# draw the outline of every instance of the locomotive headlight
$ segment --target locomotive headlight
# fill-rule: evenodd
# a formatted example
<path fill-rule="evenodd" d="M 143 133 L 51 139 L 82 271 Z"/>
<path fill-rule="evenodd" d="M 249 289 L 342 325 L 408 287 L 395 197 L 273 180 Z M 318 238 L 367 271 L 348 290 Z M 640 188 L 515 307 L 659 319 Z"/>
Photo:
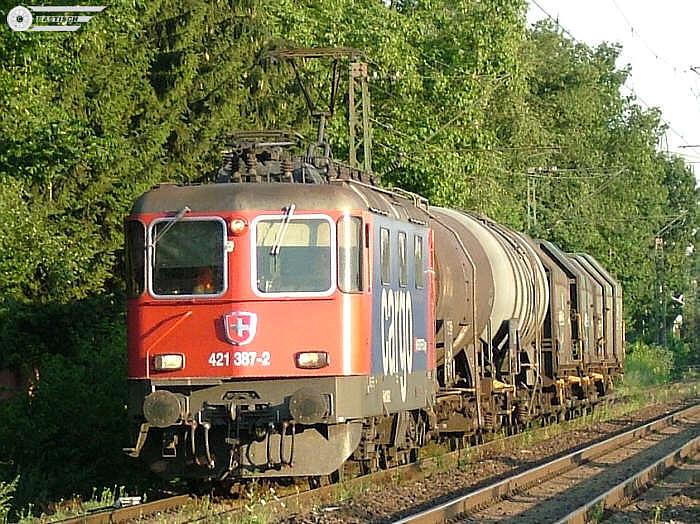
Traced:
<path fill-rule="evenodd" d="M 295 355 L 296 365 L 298 368 L 307 369 L 319 369 L 328 366 L 330 362 L 328 354 L 326 352 L 318 351 L 313 352 L 300 352 Z"/>
<path fill-rule="evenodd" d="M 229 226 L 232 234 L 239 235 L 245 232 L 247 228 L 248 224 L 244 219 L 240 218 L 235 218 L 230 221 Z"/>
<path fill-rule="evenodd" d="M 171 371 L 183 369 L 184 365 L 184 355 L 180 354 L 159 354 L 153 356 L 152 365 L 152 371 Z"/>

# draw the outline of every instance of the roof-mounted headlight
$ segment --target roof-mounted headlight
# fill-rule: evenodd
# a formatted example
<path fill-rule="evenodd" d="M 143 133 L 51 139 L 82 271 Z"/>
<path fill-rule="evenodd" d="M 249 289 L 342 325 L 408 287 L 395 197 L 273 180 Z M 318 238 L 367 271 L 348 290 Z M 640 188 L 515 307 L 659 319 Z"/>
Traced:
<path fill-rule="evenodd" d="M 234 218 L 229 222 L 229 227 L 232 234 L 237 236 L 242 234 L 247 230 L 248 225 L 245 219 L 241 218 Z"/>

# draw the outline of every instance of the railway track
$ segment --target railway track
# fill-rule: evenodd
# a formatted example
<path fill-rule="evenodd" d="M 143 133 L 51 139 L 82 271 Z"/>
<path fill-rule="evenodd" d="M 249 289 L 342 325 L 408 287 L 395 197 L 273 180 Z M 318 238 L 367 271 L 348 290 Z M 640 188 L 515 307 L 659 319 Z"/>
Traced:
<path fill-rule="evenodd" d="M 380 471 L 359 477 L 343 480 L 342 485 L 332 484 L 314 489 L 298 489 L 293 495 L 279 496 L 270 493 L 267 513 L 278 517 L 303 512 L 311 507 L 334 503 L 343 498 L 342 491 L 351 492 L 364 491 L 370 486 L 393 484 L 424 478 L 436 470 L 456 467 L 463 456 L 463 449 L 434 456 L 422 458 L 417 462 Z M 97 524 L 136 521 L 146 521 L 158 515 L 180 510 L 187 505 L 197 506 L 197 499 L 189 495 L 179 495 L 151 502 L 120 508 L 104 508 L 75 517 L 51 521 L 50 524 Z M 506 447 L 512 441 L 522 437 L 519 433 L 511 436 L 494 439 L 468 449 L 472 458 L 477 458 Z M 215 506 L 220 508 L 207 516 L 239 518 L 246 514 L 246 501 L 228 501 Z M 196 517 L 191 519 L 179 518 L 179 522 L 200 522 L 207 519 Z M 546 432 L 549 427 L 530 430 L 534 439 L 539 432 Z M 609 404 L 624 400 L 625 395 L 608 399 Z"/>
<path fill-rule="evenodd" d="M 616 505 L 612 508 L 606 508 L 601 522 L 608 524 L 624 524 L 659 523 L 663 522 L 680 524 L 698 522 L 700 514 L 700 497 L 698 492 L 700 481 L 700 453 L 696 452 L 694 456 L 690 456 L 683 463 L 675 465 L 663 478 L 654 482 L 639 493 L 627 504 Z"/>
<path fill-rule="evenodd" d="M 125 507 L 101 509 L 75 517 L 52 521 L 51 524 L 107 524 L 119 522 L 136 521 L 164 512 L 181 507 L 193 499 L 188 495 L 179 495 L 154 501 Z"/>
<path fill-rule="evenodd" d="M 622 503 L 647 483 L 660 476 L 670 467 L 700 449 L 700 403 L 689 408 L 600 442 L 532 469 L 398 520 L 397 523 L 431 524 L 439 522 L 470 522 L 491 523 L 500 522 L 525 524 L 547 522 L 582 524 L 600 516 L 604 509 Z"/>

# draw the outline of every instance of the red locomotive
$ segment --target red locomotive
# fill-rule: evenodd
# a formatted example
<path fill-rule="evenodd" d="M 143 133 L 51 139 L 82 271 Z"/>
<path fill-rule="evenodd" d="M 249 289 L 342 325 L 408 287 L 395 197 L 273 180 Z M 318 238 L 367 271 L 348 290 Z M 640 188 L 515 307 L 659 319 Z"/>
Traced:
<path fill-rule="evenodd" d="M 620 286 L 590 255 L 566 255 L 549 242 L 535 241 L 484 217 L 465 212 L 433 207 L 416 194 L 376 186 L 366 171 L 336 163 L 327 154 L 294 156 L 288 151 L 295 138 L 288 134 L 238 134 L 217 183 L 190 186 L 162 185 L 138 198 L 126 223 L 128 270 L 128 369 L 130 381 L 129 416 L 135 432 L 131 456 L 142 456 L 153 470 L 169 477 L 226 478 L 329 475 L 350 459 L 368 470 L 413 458 L 428 438 L 468 438 L 542 417 L 562 417 L 595 403 L 611 389 L 624 357 Z"/>

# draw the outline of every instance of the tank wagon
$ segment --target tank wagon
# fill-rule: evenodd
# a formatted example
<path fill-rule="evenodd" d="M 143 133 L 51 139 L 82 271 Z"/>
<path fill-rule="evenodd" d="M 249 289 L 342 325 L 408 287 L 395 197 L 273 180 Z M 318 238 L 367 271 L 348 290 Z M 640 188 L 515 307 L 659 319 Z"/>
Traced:
<path fill-rule="evenodd" d="M 511 429 L 536 419 L 572 416 L 609 394 L 624 360 L 621 287 L 591 255 L 565 253 L 550 242 L 534 239 L 478 214 L 433 206 L 418 194 L 378 186 L 367 171 L 336 162 L 315 144 L 304 156 L 290 154 L 294 135 L 279 132 L 238 134 L 215 183 L 196 185 L 162 184 L 138 198 L 125 222 L 128 275 L 128 335 L 129 421 L 134 433 L 129 455 L 142 457 L 154 471 L 166 477 L 230 479 L 261 477 L 330 475 L 351 460 L 367 471 L 415 459 L 419 448 L 431 439 L 471 440 L 503 428 Z"/>

